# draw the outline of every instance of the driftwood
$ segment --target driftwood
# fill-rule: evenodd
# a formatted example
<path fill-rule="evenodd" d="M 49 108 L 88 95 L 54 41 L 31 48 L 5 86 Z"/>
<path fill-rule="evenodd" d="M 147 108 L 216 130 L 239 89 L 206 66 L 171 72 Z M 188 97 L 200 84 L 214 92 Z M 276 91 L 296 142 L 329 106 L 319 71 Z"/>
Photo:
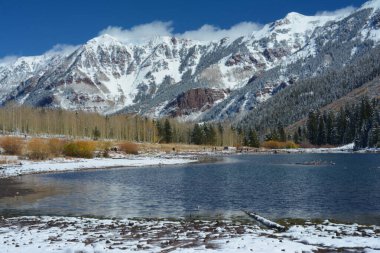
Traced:
<path fill-rule="evenodd" d="M 272 228 L 277 230 L 281 232 L 286 231 L 286 227 L 274 222 L 267 219 L 253 212 L 251 212 L 245 211 L 246 214 L 260 223 L 269 228 Z"/>

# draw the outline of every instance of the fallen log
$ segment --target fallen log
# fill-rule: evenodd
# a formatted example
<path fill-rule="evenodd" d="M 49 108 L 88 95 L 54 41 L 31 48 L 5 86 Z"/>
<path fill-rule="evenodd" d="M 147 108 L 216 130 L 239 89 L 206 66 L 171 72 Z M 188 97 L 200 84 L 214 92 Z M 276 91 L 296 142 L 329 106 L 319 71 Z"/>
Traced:
<path fill-rule="evenodd" d="M 277 230 L 281 232 L 287 231 L 285 230 L 287 229 L 286 227 L 274 222 L 267 219 L 253 212 L 244 211 L 246 214 L 260 223 L 269 228 L 272 228 Z"/>

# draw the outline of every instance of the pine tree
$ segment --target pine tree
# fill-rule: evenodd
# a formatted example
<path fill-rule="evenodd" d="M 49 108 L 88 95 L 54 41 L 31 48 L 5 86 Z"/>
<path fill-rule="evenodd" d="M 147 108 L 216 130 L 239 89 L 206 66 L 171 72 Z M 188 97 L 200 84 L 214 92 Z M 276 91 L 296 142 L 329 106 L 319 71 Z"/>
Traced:
<path fill-rule="evenodd" d="M 207 134 L 207 144 L 211 145 L 215 145 L 216 141 L 216 132 L 213 126 L 211 125 L 209 125 L 207 129 L 208 129 Z"/>
<path fill-rule="evenodd" d="M 203 132 L 200 126 L 198 125 L 200 124 L 195 124 L 193 130 L 191 134 L 191 141 L 193 144 L 200 145 L 203 143 Z"/>
<path fill-rule="evenodd" d="M 171 143 L 173 138 L 173 131 L 170 123 L 168 119 L 165 120 L 164 129 L 164 141 L 167 143 Z"/>
<path fill-rule="evenodd" d="M 94 140 L 98 140 L 100 138 L 101 134 L 97 126 L 96 125 L 92 132 L 93 138 Z"/>
<path fill-rule="evenodd" d="M 252 129 L 249 132 L 248 141 L 249 139 L 248 143 L 250 147 L 252 147 L 259 148 L 260 146 L 260 142 L 256 131 Z"/>
<path fill-rule="evenodd" d="M 368 143 L 369 141 L 369 147 L 379 147 L 380 143 L 380 128 L 379 123 L 376 122 L 374 126 L 372 128 L 369 134 L 369 138 Z"/>
<path fill-rule="evenodd" d="M 220 138 L 220 146 L 223 146 L 224 144 L 224 135 L 223 137 L 224 133 L 224 129 L 223 126 L 219 121 L 218 126 L 218 130 Z"/>
<path fill-rule="evenodd" d="M 337 128 L 337 140 L 336 144 L 340 144 L 345 143 L 345 135 L 348 122 L 347 121 L 345 109 L 344 111 L 343 108 L 341 108 L 339 113 L 338 113 L 336 126 Z"/>
<path fill-rule="evenodd" d="M 297 132 L 298 134 L 299 142 L 300 144 L 303 140 L 304 132 L 302 128 L 300 127 L 299 126 Z"/>
<path fill-rule="evenodd" d="M 311 144 L 316 145 L 318 144 L 318 118 L 319 118 L 318 114 L 312 111 L 308 113 L 309 114 L 307 122 L 307 135 L 309 140 Z"/>
<path fill-rule="evenodd" d="M 326 144 L 326 132 L 325 125 L 323 117 L 320 116 L 319 119 L 318 128 L 318 132 L 317 143 L 318 145 L 322 145 Z"/>
<path fill-rule="evenodd" d="M 293 135 L 293 139 L 294 143 L 299 144 L 300 142 L 300 138 L 298 132 L 299 131 L 295 131 Z"/>
<path fill-rule="evenodd" d="M 283 126 L 281 125 L 283 124 L 279 124 L 278 127 L 278 129 L 279 141 L 284 142 L 288 141 L 287 140 L 286 134 Z"/>
<path fill-rule="evenodd" d="M 335 144 L 334 143 L 334 138 L 333 134 L 334 130 L 334 121 L 335 121 L 333 112 L 329 112 L 327 116 L 324 117 L 326 121 L 326 142 L 331 145 Z"/>

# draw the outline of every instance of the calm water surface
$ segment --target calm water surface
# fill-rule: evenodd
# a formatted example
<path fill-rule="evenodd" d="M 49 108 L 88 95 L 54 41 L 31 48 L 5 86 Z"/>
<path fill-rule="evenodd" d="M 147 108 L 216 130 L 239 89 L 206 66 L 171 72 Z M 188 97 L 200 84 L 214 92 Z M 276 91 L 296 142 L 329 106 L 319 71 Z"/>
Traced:
<path fill-rule="evenodd" d="M 241 214 L 241 210 L 251 210 L 273 219 L 289 217 L 298 218 L 332 218 L 344 221 L 376 224 L 380 224 L 380 155 L 372 154 L 286 154 L 282 155 L 246 155 L 226 157 L 222 162 L 161 167 L 129 168 L 23 176 L 19 180 L 22 187 L 33 189 L 36 193 L 21 197 L 0 199 L 0 213 L 11 212 L 27 214 L 82 215 L 93 215 L 111 217 L 181 217 L 195 214 L 213 216 L 219 214 L 226 216 Z M 298 164 L 312 161 L 322 161 L 322 165 L 302 165 Z"/>

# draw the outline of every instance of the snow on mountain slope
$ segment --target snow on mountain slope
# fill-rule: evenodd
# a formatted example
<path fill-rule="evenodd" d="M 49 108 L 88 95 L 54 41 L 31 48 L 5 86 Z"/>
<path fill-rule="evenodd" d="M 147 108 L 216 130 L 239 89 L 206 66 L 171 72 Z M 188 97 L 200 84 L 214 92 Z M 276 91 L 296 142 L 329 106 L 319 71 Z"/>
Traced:
<path fill-rule="evenodd" d="M 193 89 L 213 89 L 217 95 L 227 89 L 232 92 L 212 104 L 208 101 L 207 110 L 202 111 L 202 115 L 209 120 L 241 115 L 250 110 L 258 103 L 265 101 L 297 80 L 306 76 L 319 74 L 335 64 L 332 56 L 326 53 L 313 70 L 302 70 L 306 63 L 311 62 L 331 43 L 338 40 L 367 42 L 372 40 L 376 45 L 380 40 L 380 0 L 369 1 L 350 15 L 329 15 L 307 16 L 292 12 L 284 18 L 264 26 L 250 35 L 233 40 L 226 38 L 219 41 L 195 41 L 183 38 L 169 37 L 156 37 L 144 43 L 134 44 L 126 44 L 108 35 L 103 35 L 90 40 L 71 54 L 48 54 L 32 57 L 20 57 L 16 62 L 0 65 L 0 103 L 4 104 L 13 101 L 21 104 L 78 110 L 97 111 L 102 113 L 127 112 L 136 112 L 157 117 L 166 116 L 174 110 L 169 105 L 177 105 L 174 101 Z M 200 114 L 195 110 L 202 107 L 199 101 L 191 101 L 198 108 L 187 108 L 188 115 L 180 115 L 189 119 L 192 113 Z M 349 49 L 351 58 L 360 53 L 361 47 L 355 42 Z M 352 35 L 344 34 L 345 29 L 350 30 Z M 370 13 L 365 12 L 370 9 Z"/>
<path fill-rule="evenodd" d="M 371 8 L 367 8 L 368 4 L 348 14 L 334 17 L 329 16 L 321 17 L 322 21 L 321 26 L 317 26 L 310 32 L 306 32 L 303 34 L 310 34 L 304 42 L 303 46 L 284 57 L 273 66 L 260 73 L 256 74 L 250 79 L 249 83 L 238 90 L 232 92 L 227 99 L 214 107 L 201 119 L 202 121 L 228 119 L 242 119 L 250 111 L 263 102 L 276 103 L 276 100 L 268 100 L 272 97 L 275 97 L 280 91 L 291 85 L 296 85 L 304 80 L 322 76 L 331 71 L 338 71 L 351 63 L 369 55 L 379 47 L 380 36 L 363 36 L 363 34 L 377 34 L 380 30 L 380 12 L 378 8 L 380 1 L 378 0 L 370 2 Z M 286 49 L 286 46 L 291 44 L 297 36 L 295 35 L 283 47 L 274 38 L 270 42 L 279 44 L 272 48 L 278 51 L 280 49 Z M 300 15 L 293 14 L 289 16 L 299 18 L 305 17 Z M 319 17 L 306 17 L 309 21 Z M 327 96 L 334 96 L 334 94 L 324 94 Z M 268 29 L 270 25 L 262 29 Z"/>

